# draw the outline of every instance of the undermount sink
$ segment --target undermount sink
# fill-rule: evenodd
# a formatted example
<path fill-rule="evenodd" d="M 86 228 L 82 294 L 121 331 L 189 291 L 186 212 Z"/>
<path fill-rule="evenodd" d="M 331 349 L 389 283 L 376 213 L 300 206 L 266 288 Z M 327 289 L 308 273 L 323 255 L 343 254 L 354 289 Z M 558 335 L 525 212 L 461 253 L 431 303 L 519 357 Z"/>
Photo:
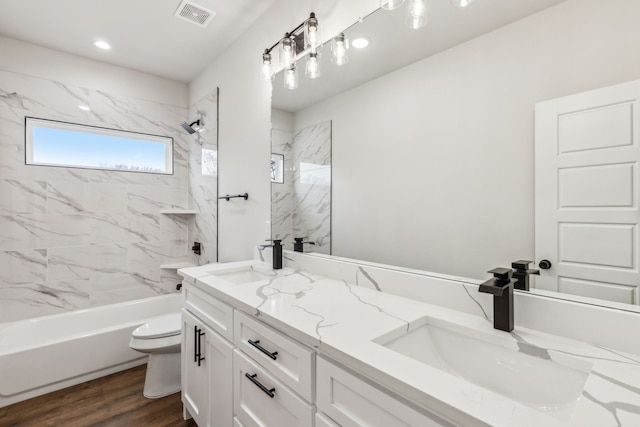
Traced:
<path fill-rule="evenodd" d="M 269 280 L 273 278 L 277 275 L 273 270 L 261 269 L 253 265 L 249 265 L 243 267 L 235 268 L 231 270 L 226 270 L 221 272 L 211 271 L 210 274 L 221 279 L 234 284 L 239 285 L 256 282 L 264 280 Z"/>
<path fill-rule="evenodd" d="M 551 350 L 547 350 L 525 343 L 512 334 L 497 335 L 459 325 L 431 317 L 424 317 L 410 332 L 398 330 L 373 341 L 413 359 L 454 375 L 483 388 L 487 389 L 562 420 L 568 420 L 574 407 L 580 396 L 591 368 L 591 363 Z"/>

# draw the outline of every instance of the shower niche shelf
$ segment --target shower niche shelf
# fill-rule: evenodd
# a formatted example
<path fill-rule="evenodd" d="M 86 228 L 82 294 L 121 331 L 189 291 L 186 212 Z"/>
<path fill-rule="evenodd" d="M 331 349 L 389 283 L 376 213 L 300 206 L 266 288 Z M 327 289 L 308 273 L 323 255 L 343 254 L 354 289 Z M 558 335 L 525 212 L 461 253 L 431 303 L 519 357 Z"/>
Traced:
<path fill-rule="evenodd" d="M 178 262 L 176 263 L 169 263 L 160 265 L 160 269 L 175 270 L 185 268 L 193 267 L 196 265 L 190 262 Z"/>
<path fill-rule="evenodd" d="M 179 209 L 162 209 L 159 213 L 166 215 L 194 215 L 197 213 L 195 209 L 181 209 L 177 208 Z"/>

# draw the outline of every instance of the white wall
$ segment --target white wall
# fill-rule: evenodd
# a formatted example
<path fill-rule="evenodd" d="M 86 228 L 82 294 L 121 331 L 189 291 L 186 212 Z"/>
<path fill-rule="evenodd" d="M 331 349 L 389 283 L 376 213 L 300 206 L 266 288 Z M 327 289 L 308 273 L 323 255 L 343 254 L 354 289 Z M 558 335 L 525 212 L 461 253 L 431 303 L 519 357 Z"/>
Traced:
<path fill-rule="evenodd" d="M 298 129 L 325 120 L 333 120 L 333 254 L 475 278 L 486 277 L 486 270 L 523 258 L 533 259 L 533 192 L 534 104 L 541 101 L 617 83 L 640 78 L 640 2 L 636 0 L 571 0 L 390 74 L 296 114 L 294 128 Z"/>
<path fill-rule="evenodd" d="M 219 205 L 218 229 L 219 233 L 219 258 L 220 262 L 252 258 L 252 247 L 263 242 L 266 235 L 265 223 L 270 217 L 270 186 L 269 173 L 271 116 L 270 99 L 270 84 L 259 79 L 259 59 L 262 52 L 282 37 L 285 32 L 295 27 L 314 10 L 323 27 L 323 38 L 327 39 L 352 24 L 361 16 L 365 16 L 379 6 L 379 0 L 280 0 L 236 42 L 190 84 L 190 99 L 200 99 L 215 87 L 220 87 L 219 108 L 220 125 L 219 132 L 219 194 L 249 193 L 249 200 L 238 199 Z"/>

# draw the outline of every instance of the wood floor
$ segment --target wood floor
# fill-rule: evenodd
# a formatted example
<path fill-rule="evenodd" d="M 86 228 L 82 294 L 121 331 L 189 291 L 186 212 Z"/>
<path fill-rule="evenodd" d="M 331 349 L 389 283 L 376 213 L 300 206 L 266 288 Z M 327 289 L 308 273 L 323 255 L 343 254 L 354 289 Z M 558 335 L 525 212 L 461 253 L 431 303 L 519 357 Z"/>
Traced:
<path fill-rule="evenodd" d="M 97 426 L 122 427 L 186 427 L 197 426 L 193 420 L 184 421 L 182 417 L 182 406 L 179 393 L 158 399 L 147 399 L 142 395 L 146 365 L 142 365 L 122 372 L 71 387 L 9 406 L 0 409 L 0 426 L 41 427 L 49 426 L 80 427 Z"/>

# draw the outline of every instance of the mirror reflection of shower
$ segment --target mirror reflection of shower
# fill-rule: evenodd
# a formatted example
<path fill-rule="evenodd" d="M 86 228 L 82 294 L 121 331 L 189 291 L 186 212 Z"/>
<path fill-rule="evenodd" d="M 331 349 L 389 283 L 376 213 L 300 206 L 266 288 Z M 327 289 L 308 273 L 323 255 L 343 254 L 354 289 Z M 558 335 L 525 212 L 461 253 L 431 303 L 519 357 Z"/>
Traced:
<path fill-rule="evenodd" d="M 304 252 L 331 253 L 331 120 L 294 130 L 288 125 L 293 121 L 283 121 L 279 123 L 273 123 L 271 165 L 270 169 L 272 194 L 271 229 L 272 238 L 282 239 L 285 249 L 293 250 L 294 238 L 300 238 L 316 244 L 304 246 Z M 285 115 L 290 113 L 278 112 Z"/>

